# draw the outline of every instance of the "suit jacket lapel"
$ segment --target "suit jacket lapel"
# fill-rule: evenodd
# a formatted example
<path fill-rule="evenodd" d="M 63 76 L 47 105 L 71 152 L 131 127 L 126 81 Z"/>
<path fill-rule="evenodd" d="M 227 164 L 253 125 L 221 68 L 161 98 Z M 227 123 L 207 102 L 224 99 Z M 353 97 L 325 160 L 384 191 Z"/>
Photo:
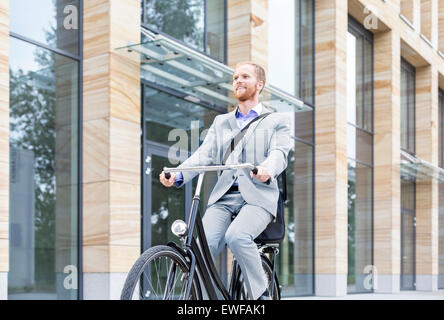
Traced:
<path fill-rule="evenodd" d="M 223 155 L 224 157 L 226 151 L 230 146 L 231 141 L 240 131 L 235 115 L 235 110 L 229 113 L 228 122 L 228 129 L 229 127 L 231 133 L 228 140 L 224 143 L 222 147 L 222 151 L 220 154 L 220 162 L 222 165 Z M 222 136 L 222 141 L 224 140 Z"/>
<path fill-rule="evenodd" d="M 236 113 L 235 109 L 234 111 L 230 112 L 230 115 L 228 119 L 229 124 L 233 133 L 235 133 L 235 134 L 240 131 L 235 115 L 235 111 Z"/>

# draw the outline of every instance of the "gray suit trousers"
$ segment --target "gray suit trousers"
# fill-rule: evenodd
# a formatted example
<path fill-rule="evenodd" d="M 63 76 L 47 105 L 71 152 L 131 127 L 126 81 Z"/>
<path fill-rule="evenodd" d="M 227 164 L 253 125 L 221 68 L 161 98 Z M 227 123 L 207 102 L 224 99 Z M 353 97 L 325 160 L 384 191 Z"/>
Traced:
<path fill-rule="evenodd" d="M 238 262 L 245 279 L 250 299 L 256 300 L 267 288 L 267 281 L 265 273 L 263 269 L 259 251 L 254 240 L 267 226 L 272 221 L 273 217 L 270 213 L 261 207 L 249 204 L 243 199 L 240 192 L 232 192 L 224 195 L 215 203 L 208 207 L 203 218 L 203 225 L 210 250 L 214 260 L 224 247 L 226 243 Z M 231 217 L 234 214 L 238 216 L 231 222 Z"/>

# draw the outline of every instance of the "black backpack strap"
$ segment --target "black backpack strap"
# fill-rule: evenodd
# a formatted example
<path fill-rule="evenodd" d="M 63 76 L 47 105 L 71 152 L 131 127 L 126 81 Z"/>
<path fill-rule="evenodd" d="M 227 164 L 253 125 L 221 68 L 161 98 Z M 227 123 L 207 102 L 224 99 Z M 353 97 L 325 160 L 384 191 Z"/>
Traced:
<path fill-rule="evenodd" d="M 286 173 L 286 169 L 284 169 L 284 170 L 281 174 L 282 189 L 284 205 L 286 203 L 287 199 L 287 188 Z"/>
<path fill-rule="evenodd" d="M 271 114 L 271 112 L 269 112 L 261 115 L 257 117 L 248 123 L 232 140 L 230 144 L 230 146 L 226 151 L 223 158 L 222 165 L 225 165 L 226 161 L 227 160 L 229 156 L 235 148 L 237 144 L 241 141 L 244 136 L 245 135 L 248 128 L 251 124 Z"/>

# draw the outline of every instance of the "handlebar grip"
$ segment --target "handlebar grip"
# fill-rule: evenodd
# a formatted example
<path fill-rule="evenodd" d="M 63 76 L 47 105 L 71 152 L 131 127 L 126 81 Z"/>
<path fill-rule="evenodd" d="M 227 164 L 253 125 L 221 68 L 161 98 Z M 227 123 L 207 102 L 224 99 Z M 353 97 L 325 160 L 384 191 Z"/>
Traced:
<path fill-rule="evenodd" d="M 170 179 L 171 175 L 171 173 L 170 172 L 166 172 L 165 174 L 165 178 L 168 179 Z"/>
<path fill-rule="evenodd" d="M 257 176 L 258 171 L 257 167 L 255 167 L 251 170 L 255 176 L 256 174 Z"/>

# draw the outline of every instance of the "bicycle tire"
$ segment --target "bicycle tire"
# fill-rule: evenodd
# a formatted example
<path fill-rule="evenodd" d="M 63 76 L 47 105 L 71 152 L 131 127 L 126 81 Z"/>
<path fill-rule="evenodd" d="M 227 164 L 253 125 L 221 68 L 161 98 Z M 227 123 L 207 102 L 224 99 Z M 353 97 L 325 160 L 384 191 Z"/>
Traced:
<path fill-rule="evenodd" d="M 136 287 L 138 283 L 140 291 L 140 284 L 139 281 L 143 272 L 147 267 L 148 264 L 158 258 L 164 258 L 169 259 L 178 266 L 184 275 L 187 275 L 189 271 L 189 263 L 182 254 L 172 247 L 163 245 L 160 245 L 147 249 L 136 261 L 129 272 L 122 290 L 121 296 L 121 300 L 132 300 L 134 297 Z M 197 273 L 194 274 L 190 295 L 190 300 L 201 300 L 202 296 L 199 283 L 197 283 Z M 146 299 L 149 300 L 166 300 L 164 299 Z M 147 294 L 143 294 L 142 297 L 147 298 Z M 173 284 L 177 283 L 175 277 Z M 182 279 L 183 284 L 187 283 Z M 140 292 L 139 293 L 139 300 L 141 297 Z M 160 280 L 160 276 L 156 277 Z"/>
<path fill-rule="evenodd" d="M 238 271 L 236 276 L 237 278 L 235 287 L 234 292 L 234 300 L 247 300 L 247 292 L 243 280 L 240 267 L 238 265 Z M 271 286 L 271 279 L 273 271 L 271 263 L 268 258 L 263 255 L 261 255 L 262 266 L 267 277 L 268 283 L 267 288 L 271 296 L 272 291 Z M 274 291 L 273 300 L 279 300 L 281 299 L 279 282 L 276 273 L 274 276 L 274 282 L 273 289 Z"/>

